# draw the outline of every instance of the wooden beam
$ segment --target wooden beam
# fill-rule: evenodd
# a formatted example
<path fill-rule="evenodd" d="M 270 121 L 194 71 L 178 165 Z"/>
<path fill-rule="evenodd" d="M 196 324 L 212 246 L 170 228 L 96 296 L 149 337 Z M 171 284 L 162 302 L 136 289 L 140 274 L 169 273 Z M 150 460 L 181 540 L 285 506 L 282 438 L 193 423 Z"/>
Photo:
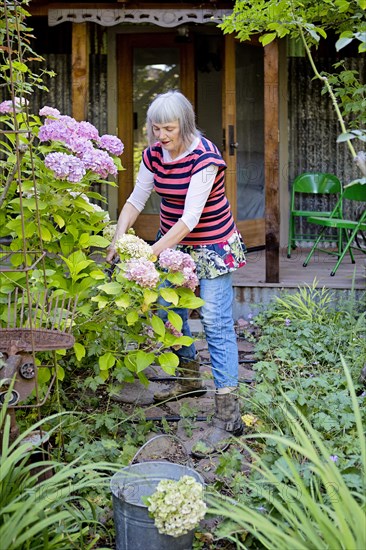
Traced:
<path fill-rule="evenodd" d="M 89 68 L 88 27 L 88 23 L 73 23 L 72 26 L 72 116 L 79 121 L 87 119 L 88 101 L 89 77 Z"/>
<path fill-rule="evenodd" d="M 224 146 L 223 157 L 227 165 L 227 169 L 225 173 L 225 187 L 227 195 L 236 222 L 237 220 L 237 157 L 236 153 L 231 155 L 229 153 L 229 126 L 235 129 L 234 142 L 236 139 L 236 62 L 235 38 L 233 34 L 226 34 L 224 38 L 225 49 L 224 50 L 224 69 L 222 83 L 222 113 L 223 135 L 225 144 Z"/>
<path fill-rule="evenodd" d="M 265 147 L 265 214 L 266 278 L 267 283 L 279 283 L 279 260 L 280 248 L 279 244 L 280 222 L 279 179 L 279 102 L 278 79 L 279 56 L 278 55 L 278 43 L 275 41 L 264 47 L 264 125 Z"/>

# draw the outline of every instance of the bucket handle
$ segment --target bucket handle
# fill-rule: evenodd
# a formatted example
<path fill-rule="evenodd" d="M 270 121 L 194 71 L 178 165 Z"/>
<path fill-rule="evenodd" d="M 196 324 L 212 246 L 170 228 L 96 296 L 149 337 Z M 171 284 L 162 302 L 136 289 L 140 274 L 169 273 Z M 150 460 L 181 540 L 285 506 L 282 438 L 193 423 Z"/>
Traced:
<path fill-rule="evenodd" d="M 182 440 L 178 437 L 174 435 L 170 434 L 160 434 L 153 437 L 143 444 L 133 457 L 130 462 L 130 465 L 132 465 L 140 453 L 152 442 L 156 440 L 164 437 L 168 437 L 173 439 L 180 444 L 184 451 L 186 455 L 186 460 L 187 464 L 189 467 L 193 467 L 193 463 L 187 450 Z"/>

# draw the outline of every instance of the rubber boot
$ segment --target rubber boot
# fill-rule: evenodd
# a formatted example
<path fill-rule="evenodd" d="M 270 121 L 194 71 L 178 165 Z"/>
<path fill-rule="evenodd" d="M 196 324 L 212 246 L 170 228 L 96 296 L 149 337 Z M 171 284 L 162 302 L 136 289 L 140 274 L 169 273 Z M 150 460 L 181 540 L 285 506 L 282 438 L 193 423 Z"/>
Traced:
<path fill-rule="evenodd" d="M 204 458 L 213 453 L 226 450 L 230 446 L 232 436 L 238 436 L 242 434 L 244 430 L 244 425 L 242 421 L 239 407 L 238 396 L 233 392 L 220 394 L 216 392 L 215 397 L 215 413 L 211 421 L 208 425 L 202 438 L 193 445 L 192 450 L 192 455 L 198 458 Z"/>
<path fill-rule="evenodd" d="M 156 402 L 165 401 L 173 399 L 179 399 L 183 397 L 198 397 L 205 394 L 207 390 L 204 386 L 200 377 L 199 368 L 200 366 L 198 356 L 194 360 L 188 361 L 180 360 L 178 370 L 179 368 L 177 380 L 172 383 L 169 387 L 154 394 L 154 401 Z"/>

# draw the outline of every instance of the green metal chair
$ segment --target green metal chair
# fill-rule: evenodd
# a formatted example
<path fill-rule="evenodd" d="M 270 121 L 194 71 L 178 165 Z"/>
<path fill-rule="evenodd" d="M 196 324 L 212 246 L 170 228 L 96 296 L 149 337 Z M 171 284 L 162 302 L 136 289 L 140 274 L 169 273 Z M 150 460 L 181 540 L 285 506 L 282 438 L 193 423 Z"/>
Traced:
<path fill-rule="evenodd" d="M 322 238 L 324 231 L 328 228 L 336 228 L 340 233 L 342 241 L 341 248 L 338 252 L 330 252 L 327 250 L 317 249 L 320 251 L 330 253 L 338 257 L 338 261 L 329 275 L 334 276 L 347 251 L 349 252 L 352 263 L 355 263 L 352 248 L 357 248 L 366 254 L 366 250 L 355 246 L 356 237 L 358 232 L 362 231 L 366 231 L 366 208 L 364 207 L 358 220 L 350 220 L 338 216 L 339 209 L 343 200 L 358 201 L 361 203 L 366 203 L 366 184 L 357 183 L 353 183 L 344 188 L 342 196 L 338 201 L 333 211 L 329 217 L 320 217 L 316 216 L 308 218 L 308 222 L 323 226 L 321 231 L 306 259 L 303 265 L 305 268 Z"/>
<path fill-rule="evenodd" d="M 342 193 L 342 185 L 340 181 L 335 175 L 327 173 L 315 173 L 305 172 L 296 177 L 293 183 L 291 191 L 288 244 L 287 257 L 291 258 L 291 250 L 296 248 L 296 242 L 313 240 L 318 235 L 310 235 L 302 233 L 296 233 L 295 228 L 295 221 L 296 217 L 323 216 L 321 217 L 330 216 L 332 210 L 326 211 L 302 210 L 297 207 L 298 199 L 301 193 L 308 194 L 324 195 L 335 194 L 335 202 Z M 327 235 L 327 241 L 336 242 L 340 245 L 339 236 L 331 236 Z M 341 202 L 339 205 L 339 217 L 342 217 Z"/>

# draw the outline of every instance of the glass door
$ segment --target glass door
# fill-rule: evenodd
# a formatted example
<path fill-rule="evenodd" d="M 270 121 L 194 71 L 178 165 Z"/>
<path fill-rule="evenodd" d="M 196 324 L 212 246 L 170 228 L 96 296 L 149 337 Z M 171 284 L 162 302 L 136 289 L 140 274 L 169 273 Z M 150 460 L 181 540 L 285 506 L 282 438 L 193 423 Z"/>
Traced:
<path fill-rule="evenodd" d="M 191 44 L 184 45 L 174 42 L 174 35 L 145 35 L 121 35 L 118 43 L 119 75 L 120 82 L 119 99 L 119 126 L 123 129 L 125 148 L 123 163 L 126 169 L 119 181 L 119 206 L 121 207 L 133 189 L 141 159 L 142 152 L 147 145 L 146 126 L 146 114 L 148 106 L 157 94 L 166 92 L 171 89 L 180 89 L 193 101 L 190 83 L 194 81 L 192 56 L 188 54 Z M 160 197 L 153 192 L 143 212 L 139 217 L 134 227 L 138 235 L 148 241 L 154 241 L 159 225 L 159 213 Z M 191 76 L 187 78 L 190 72 Z"/>
<path fill-rule="evenodd" d="M 223 87 L 223 119 L 224 157 L 228 166 L 226 180 L 227 192 L 238 227 L 242 234 L 247 247 L 263 246 L 265 241 L 264 230 L 265 203 L 264 170 L 264 57 L 262 47 L 247 43 L 240 43 L 231 35 L 225 35 L 225 57 Z"/>

